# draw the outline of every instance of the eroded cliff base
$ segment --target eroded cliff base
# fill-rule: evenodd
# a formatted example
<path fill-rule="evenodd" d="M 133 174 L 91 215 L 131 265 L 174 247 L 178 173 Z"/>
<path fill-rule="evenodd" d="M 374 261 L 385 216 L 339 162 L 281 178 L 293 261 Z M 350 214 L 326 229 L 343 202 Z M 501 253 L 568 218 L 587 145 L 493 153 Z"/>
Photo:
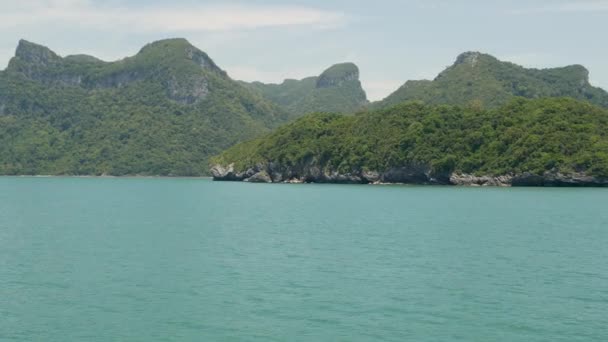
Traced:
<path fill-rule="evenodd" d="M 360 171 L 349 173 L 342 173 L 331 170 L 323 170 L 315 166 L 310 166 L 295 168 L 285 168 L 272 163 L 266 165 L 260 164 L 243 171 L 237 171 L 232 163 L 226 166 L 220 165 L 212 165 L 211 172 L 215 181 L 239 181 L 261 183 L 323 183 L 346 184 L 403 184 L 436 185 L 479 186 L 495 186 L 499 187 L 520 186 L 578 187 L 608 187 L 608 179 L 591 176 L 583 172 L 578 172 L 566 174 L 555 171 L 547 171 L 542 174 L 525 173 L 494 176 L 486 175 L 481 176 L 461 173 L 434 173 L 428 165 L 409 165 L 380 172 L 374 171 Z"/>

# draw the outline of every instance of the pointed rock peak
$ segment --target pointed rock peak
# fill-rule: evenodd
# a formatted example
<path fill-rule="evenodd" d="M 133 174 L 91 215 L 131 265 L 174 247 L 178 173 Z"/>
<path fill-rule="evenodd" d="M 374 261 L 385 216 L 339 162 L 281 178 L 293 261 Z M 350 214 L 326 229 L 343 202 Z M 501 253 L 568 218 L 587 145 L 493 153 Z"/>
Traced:
<path fill-rule="evenodd" d="M 336 64 L 330 67 L 323 72 L 320 76 L 321 77 L 340 78 L 347 77 L 355 74 L 358 79 L 359 75 L 359 70 L 357 66 L 353 63 L 348 62 L 344 63 Z"/>
<path fill-rule="evenodd" d="M 176 50 L 183 49 L 187 47 L 193 47 L 186 39 L 182 38 L 171 38 L 167 39 L 160 40 L 147 44 L 140 50 L 139 54 L 152 52 L 160 50 Z"/>
<path fill-rule="evenodd" d="M 576 64 L 578 65 L 573 65 L 567 66 L 563 68 L 562 69 L 564 76 L 571 79 L 571 80 L 585 82 L 585 83 L 589 82 L 589 75 L 590 73 L 588 69 L 581 65 Z"/>
<path fill-rule="evenodd" d="M 45 46 L 39 45 L 22 39 L 19 42 L 18 46 L 16 50 L 15 57 L 16 57 L 26 62 L 30 63 L 46 65 L 52 62 L 57 61 L 61 59 L 58 55 Z"/>
<path fill-rule="evenodd" d="M 474 67 L 482 61 L 498 61 L 496 58 L 490 55 L 477 52 L 469 51 L 471 52 L 466 52 L 459 55 L 456 60 L 455 65 L 468 65 Z"/>
<path fill-rule="evenodd" d="M 341 63 L 332 66 L 324 71 L 319 77 L 317 81 L 317 88 L 322 88 L 327 87 L 338 86 L 345 82 L 350 81 L 359 81 L 359 70 L 357 66 L 353 63 Z"/>

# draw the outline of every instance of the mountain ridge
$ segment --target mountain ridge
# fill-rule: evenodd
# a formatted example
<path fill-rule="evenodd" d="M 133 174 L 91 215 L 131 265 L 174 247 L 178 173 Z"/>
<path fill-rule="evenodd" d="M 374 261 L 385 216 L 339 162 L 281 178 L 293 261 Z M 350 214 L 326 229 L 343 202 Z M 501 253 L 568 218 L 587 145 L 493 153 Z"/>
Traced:
<path fill-rule="evenodd" d="M 553 68 L 528 68 L 509 62 L 502 61 L 491 55 L 470 50 L 459 55 L 453 64 L 441 72 L 432 80 L 407 81 L 398 89 L 383 99 L 372 104 L 372 108 L 383 108 L 407 101 L 416 100 L 431 104 L 441 104 L 464 105 L 474 103 L 491 107 L 497 107 L 506 103 L 514 97 L 536 98 L 547 97 L 571 97 L 575 99 L 587 101 L 603 107 L 608 107 L 608 93 L 601 88 L 592 86 L 589 81 L 589 71 L 584 66 L 577 64 Z"/>
<path fill-rule="evenodd" d="M 259 82 L 242 83 L 255 90 L 267 99 L 280 106 L 295 116 L 299 116 L 312 112 L 325 112 L 352 113 L 362 109 L 369 103 L 365 92 L 361 86 L 359 69 L 354 63 L 346 62 L 332 65 L 317 76 L 311 76 L 299 80 L 291 79 L 285 79 L 282 83 L 268 84 Z"/>
<path fill-rule="evenodd" d="M 113 62 L 104 62 L 90 56 L 60 56 L 47 47 L 21 40 L 7 68 L 0 73 L 0 174 L 96 174 L 121 175 L 132 174 L 155 175 L 206 175 L 206 159 L 237 142 L 250 139 L 289 120 L 289 114 L 229 77 L 208 55 L 184 39 L 167 39 L 147 44 L 135 55 Z"/>
<path fill-rule="evenodd" d="M 233 80 L 211 57 L 182 38 L 162 40 L 146 44 L 134 55 L 110 63 L 85 54 L 61 56 L 47 47 L 24 40 L 19 41 L 15 54 L 5 70 L 0 71 L 0 174 L 115 175 L 176 175 L 191 176 L 208 175 L 207 159 L 238 143 L 256 138 L 295 118 L 311 112 L 331 112 L 362 115 L 371 110 L 374 120 L 385 120 L 374 109 L 390 110 L 410 101 L 426 102 L 431 113 L 441 111 L 433 105 L 451 105 L 473 114 L 487 113 L 494 108 L 501 108 L 518 97 L 530 98 L 569 97 L 599 105 L 608 105 L 606 92 L 589 84 L 589 70 L 580 65 L 548 69 L 528 69 L 479 52 L 465 52 L 457 57 L 455 63 L 431 80 L 409 81 L 385 100 L 370 104 L 361 85 L 359 68 L 354 63 L 341 63 L 330 66 L 318 75 L 298 80 L 285 80 L 279 84 L 249 83 Z M 567 105 L 567 112 L 577 112 L 571 107 L 589 108 L 581 102 Z M 395 139 L 390 132 L 381 138 Z"/>

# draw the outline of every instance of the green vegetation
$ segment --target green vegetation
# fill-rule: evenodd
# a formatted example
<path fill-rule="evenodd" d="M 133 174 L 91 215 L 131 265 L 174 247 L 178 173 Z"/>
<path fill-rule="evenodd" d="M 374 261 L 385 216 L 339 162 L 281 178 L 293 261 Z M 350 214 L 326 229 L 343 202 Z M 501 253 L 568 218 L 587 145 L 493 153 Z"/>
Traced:
<path fill-rule="evenodd" d="M 587 70 L 580 66 L 543 70 L 526 69 L 479 53 L 467 53 L 434 80 L 410 82 L 376 106 L 384 109 L 350 116 L 331 114 L 311 114 L 280 128 L 266 137 L 251 141 L 295 117 L 310 112 L 354 113 L 368 104 L 361 86 L 358 69 L 353 63 L 336 64 L 317 77 L 286 81 L 279 85 L 235 82 L 203 52 L 182 39 L 169 39 L 146 45 L 137 55 L 114 62 L 105 62 L 88 55 L 60 56 L 43 46 L 21 41 L 7 69 L 0 73 L 0 174 L 103 175 L 169 175 L 192 176 L 207 175 L 208 158 L 242 141 L 251 142 L 236 145 L 213 160 L 223 164 L 234 162 L 241 169 L 269 161 L 288 167 L 306 164 L 337 171 L 380 171 L 409 163 L 427 164 L 436 172 L 452 171 L 495 175 L 528 171 L 559 170 L 565 172 L 580 171 L 604 177 L 608 176 L 607 111 L 587 102 L 608 107 L 608 96 L 603 90 L 589 86 Z M 543 98 L 531 101 L 514 97 Z M 401 103 L 413 99 L 423 102 Z"/>
<path fill-rule="evenodd" d="M 318 112 L 353 113 L 359 110 L 368 103 L 366 95 L 361 86 L 358 67 L 351 63 L 343 63 L 332 66 L 317 77 L 310 77 L 299 80 L 286 80 L 280 84 L 266 84 L 259 82 L 243 83 L 258 92 L 267 99 L 280 106 L 293 115 L 298 116 L 309 113 Z"/>
<path fill-rule="evenodd" d="M 0 174 L 103 175 L 207 175 L 207 158 L 240 141 L 252 138 L 266 132 L 289 119 L 288 114 L 254 92 L 232 80 L 204 53 L 182 39 L 171 39 L 147 45 L 135 56 L 117 62 L 107 63 L 85 55 L 62 58 L 45 47 L 22 41 L 7 69 L 0 73 Z"/>
<path fill-rule="evenodd" d="M 418 100 L 428 104 L 473 105 L 494 108 L 505 104 L 515 97 L 535 98 L 552 97 L 571 97 L 576 99 L 588 101 L 599 106 L 608 107 L 608 94 L 602 89 L 589 85 L 589 73 L 583 66 L 577 65 L 552 69 L 527 69 L 511 63 L 500 61 L 492 56 L 469 51 L 459 56 L 455 64 L 441 73 L 432 81 L 408 81 L 396 91 L 380 102 L 374 104 L 374 108 L 384 108 L 407 101 Z"/>
<path fill-rule="evenodd" d="M 262 138 L 236 145 L 217 157 L 212 158 L 212 163 L 226 165 L 233 163 L 239 172 L 260 163 L 274 163 L 286 168 L 297 168 L 303 165 L 314 165 L 324 170 L 332 170 L 344 173 L 363 171 L 381 171 L 410 164 L 427 164 L 437 173 L 458 172 L 481 175 L 499 175 L 528 172 L 539 174 L 551 170 L 569 173 L 577 171 L 600 177 L 608 177 L 608 110 L 583 102 L 565 98 L 529 100 L 518 98 L 499 108 L 487 110 L 474 106 L 425 105 L 418 102 L 411 102 L 381 110 L 350 116 L 320 113 L 305 116 Z"/>

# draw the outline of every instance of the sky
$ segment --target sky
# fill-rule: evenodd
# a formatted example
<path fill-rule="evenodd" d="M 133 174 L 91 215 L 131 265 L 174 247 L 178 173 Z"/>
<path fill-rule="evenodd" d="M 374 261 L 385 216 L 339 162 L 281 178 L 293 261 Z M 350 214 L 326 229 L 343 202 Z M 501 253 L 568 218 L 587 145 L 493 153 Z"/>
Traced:
<path fill-rule="evenodd" d="M 409 79 L 432 79 L 464 51 L 479 51 L 528 67 L 542 68 L 581 64 L 589 69 L 592 84 L 608 89 L 608 46 L 604 37 L 608 29 L 608 0 L 511 0 L 507 1 L 455 0 L 345 0 L 273 1 L 251 0 L 244 1 L 136 0 L 0 0 L 0 69 L 4 69 L 13 55 L 19 39 L 25 39 L 47 46 L 60 55 L 85 53 L 110 61 L 135 54 L 146 43 L 165 38 L 183 37 L 208 54 L 234 79 L 279 83 L 286 78 L 300 78 L 317 75 L 332 64 L 350 61 L 359 65 L 363 87 L 371 100 L 382 99 Z"/>

